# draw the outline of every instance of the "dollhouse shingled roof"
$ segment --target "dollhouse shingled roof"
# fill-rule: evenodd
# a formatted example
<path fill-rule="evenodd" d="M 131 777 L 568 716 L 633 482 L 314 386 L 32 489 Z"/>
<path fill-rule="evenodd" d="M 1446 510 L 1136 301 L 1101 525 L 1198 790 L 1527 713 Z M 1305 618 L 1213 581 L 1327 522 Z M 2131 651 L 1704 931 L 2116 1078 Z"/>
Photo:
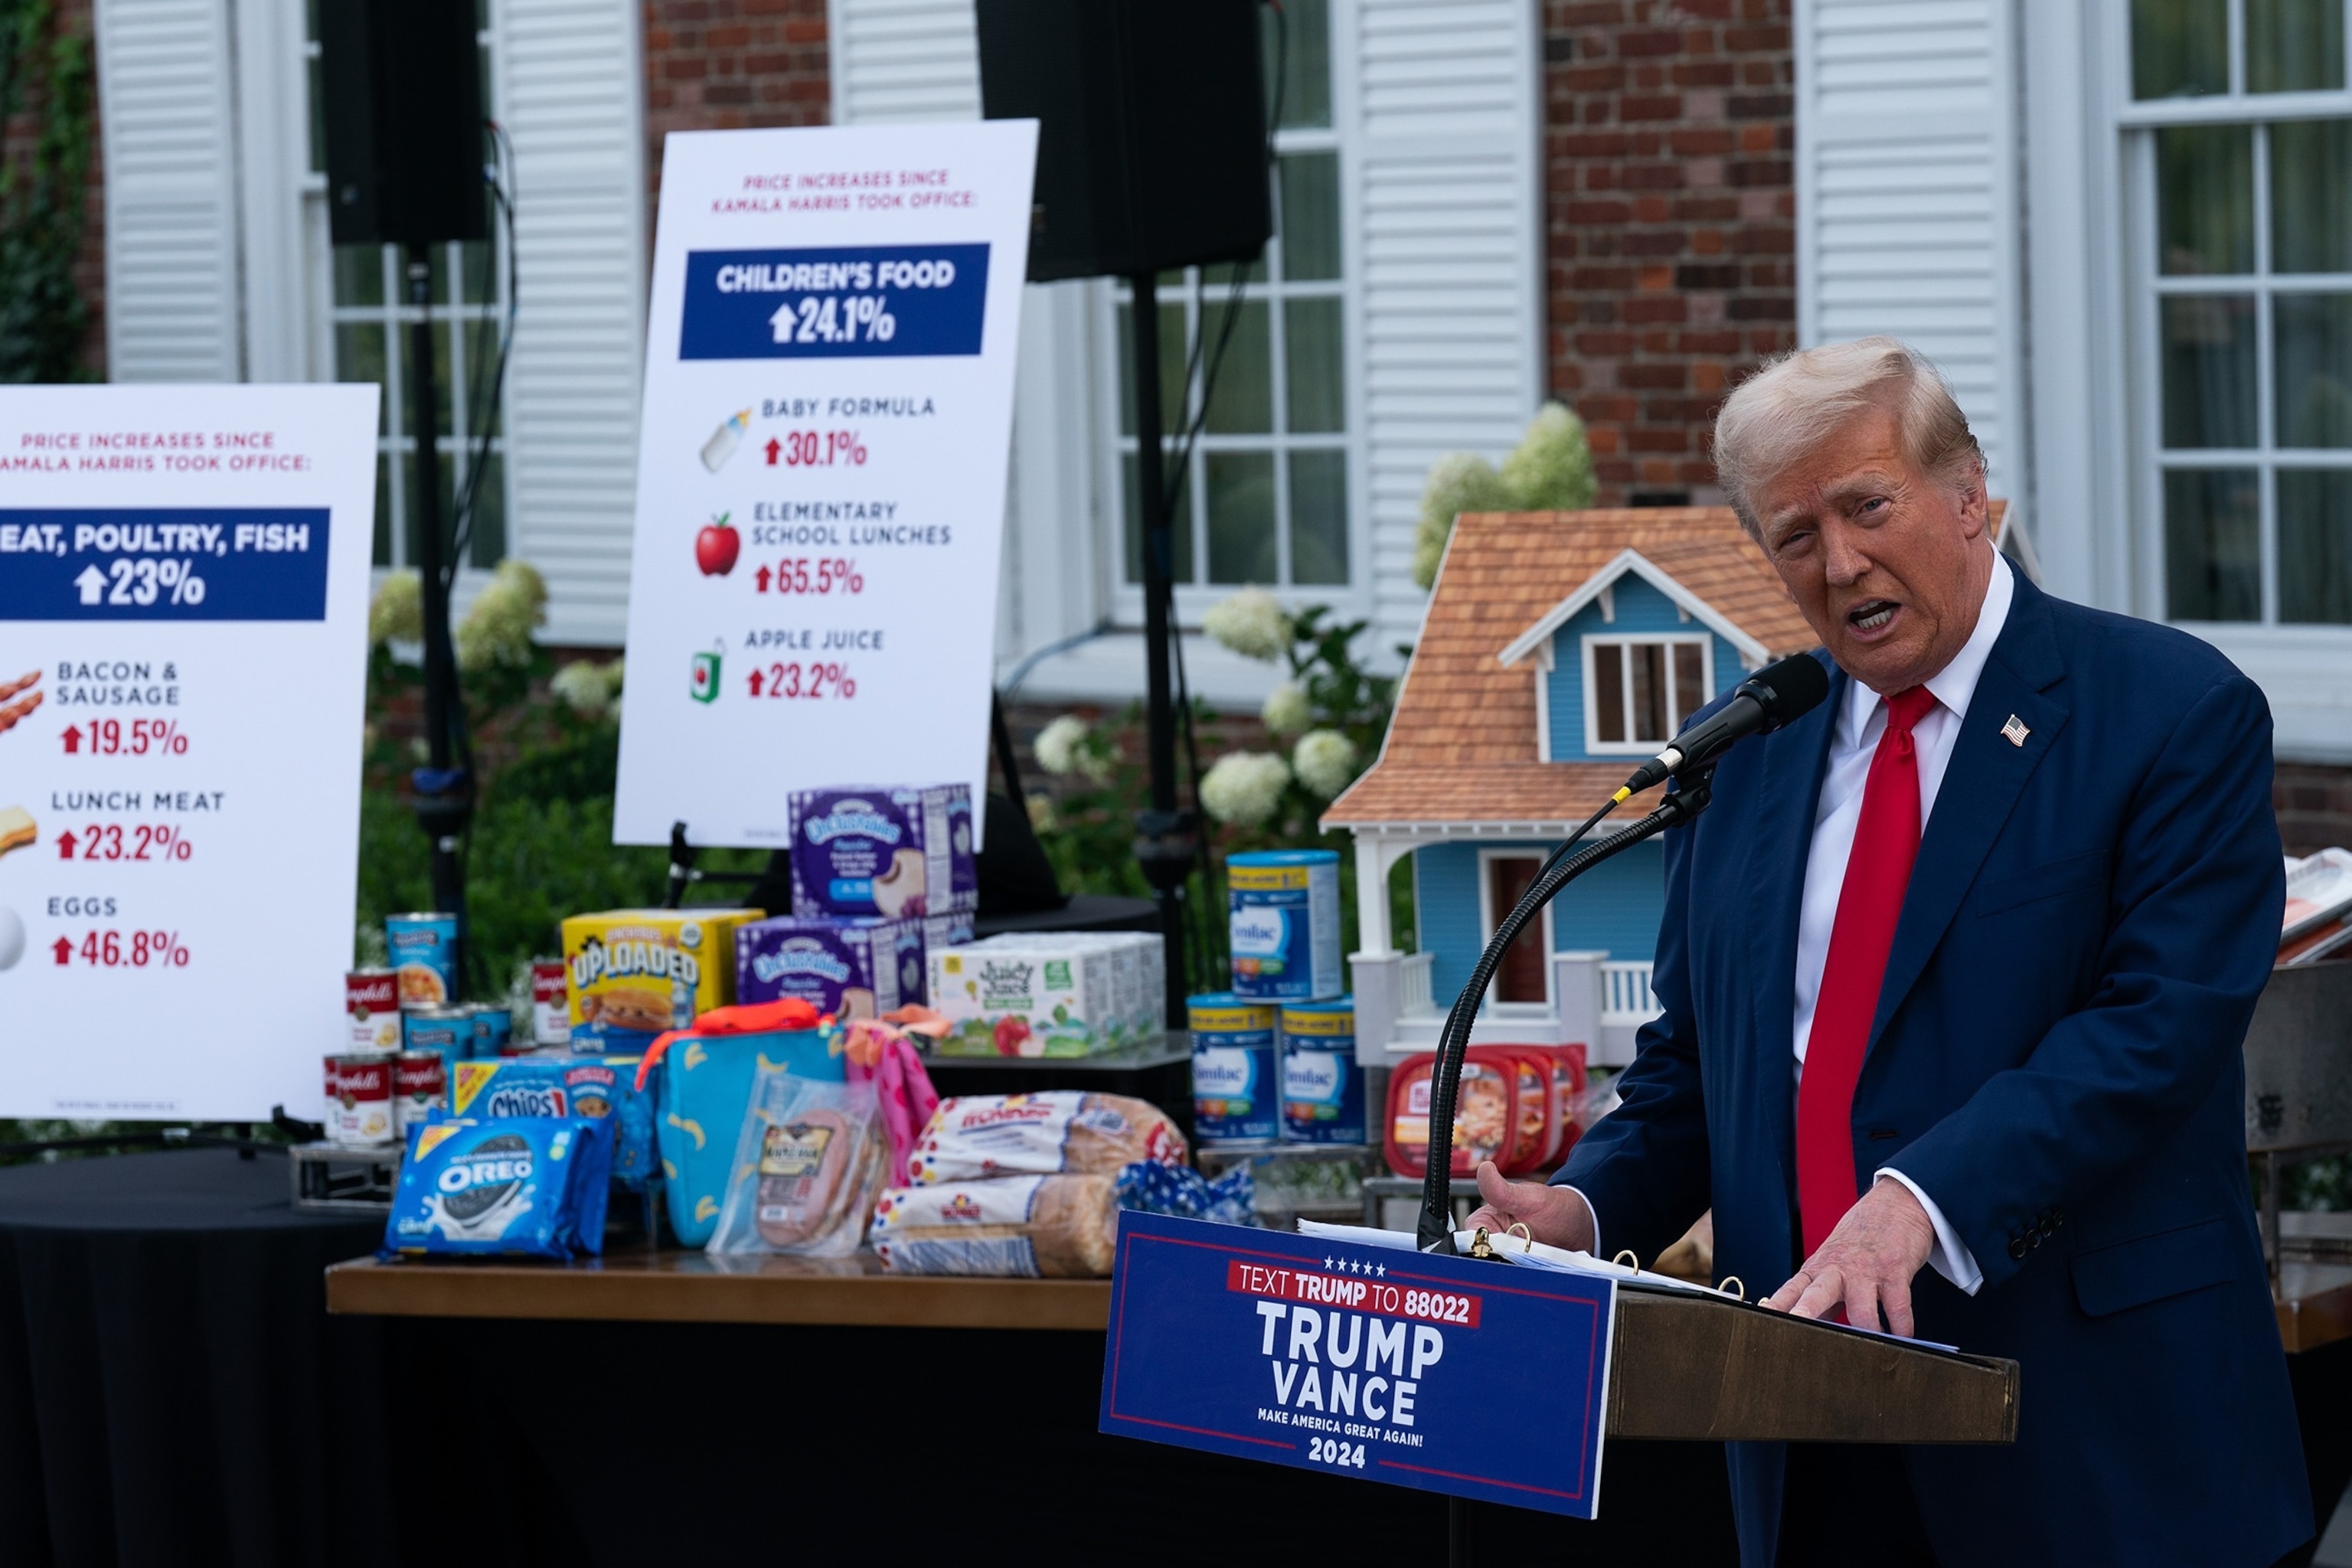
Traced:
<path fill-rule="evenodd" d="M 1535 659 L 1504 667 L 1497 656 L 1621 553 L 1631 548 L 1764 647 L 1771 658 L 1812 648 L 1819 641 L 1786 595 L 1759 546 L 1747 537 L 1728 506 L 1462 515 L 1454 527 L 1380 759 L 1323 814 L 1326 828 L 1415 825 L 1522 827 L 1578 822 L 1625 780 L 1631 762 L 1549 763 L 1538 760 Z M 1629 819 L 1645 808 L 1643 795 L 1620 809 Z"/>

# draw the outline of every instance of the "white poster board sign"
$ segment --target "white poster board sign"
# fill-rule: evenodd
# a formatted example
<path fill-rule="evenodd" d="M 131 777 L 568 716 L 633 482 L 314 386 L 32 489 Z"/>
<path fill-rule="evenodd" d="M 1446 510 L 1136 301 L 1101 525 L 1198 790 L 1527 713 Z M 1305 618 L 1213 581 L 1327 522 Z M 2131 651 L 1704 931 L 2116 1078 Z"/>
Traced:
<path fill-rule="evenodd" d="M 667 138 L 651 300 L 626 648 L 628 672 L 614 823 L 616 843 L 666 843 L 678 820 L 697 845 L 781 847 L 788 841 L 787 794 L 796 788 L 963 782 L 984 798 L 998 574 L 1036 132 L 1034 121 L 934 125 L 675 133 Z"/>
<path fill-rule="evenodd" d="M 266 1121 L 274 1104 L 313 1114 L 323 1055 L 344 1043 L 343 978 L 352 953 L 379 388 L 360 385 L 0 387 L 0 1116 Z"/>

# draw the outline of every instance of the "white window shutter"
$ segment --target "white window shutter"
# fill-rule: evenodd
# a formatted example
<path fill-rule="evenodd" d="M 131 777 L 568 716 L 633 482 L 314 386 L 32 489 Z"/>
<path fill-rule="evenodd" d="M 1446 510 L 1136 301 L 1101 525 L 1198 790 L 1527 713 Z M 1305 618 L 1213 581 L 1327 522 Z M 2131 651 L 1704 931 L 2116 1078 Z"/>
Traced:
<path fill-rule="evenodd" d="M 975 13 L 972 0 L 828 0 L 833 121 L 845 125 L 979 119 L 981 107 Z"/>
<path fill-rule="evenodd" d="M 1799 334 L 1805 346 L 1886 332 L 1910 342 L 1942 367 L 1989 458 L 1992 493 L 2023 499 L 2025 417 L 2021 369 L 2020 222 L 2011 0 L 1795 0 L 1793 34 L 1796 98 Z"/>
<path fill-rule="evenodd" d="M 643 164 L 638 12 L 625 0 L 501 0 L 499 9 L 501 120 L 514 145 L 519 316 L 506 392 L 510 553 L 538 566 L 550 586 L 550 619 L 542 639 L 554 644 L 619 645 L 625 633 L 645 335 L 646 184 Z"/>
<path fill-rule="evenodd" d="M 1410 577 L 1415 525 L 1427 469 L 1444 453 L 1464 449 L 1499 458 L 1514 447 L 1546 390 L 1541 186 L 1541 41 L 1534 0 L 1336 0 L 1331 8 L 1335 118 L 1342 135 L 1344 228 L 1350 288 L 1352 420 L 1363 437 L 1353 489 L 1360 538 L 1370 546 L 1357 566 L 1358 581 L 1370 588 L 1375 649 L 1417 635 L 1426 597 Z"/>
<path fill-rule="evenodd" d="M 227 383 L 242 379 L 236 153 L 229 19 L 226 0 L 99 0 L 95 21 L 104 172 L 107 269 L 106 316 L 110 377 L 115 381 Z"/>

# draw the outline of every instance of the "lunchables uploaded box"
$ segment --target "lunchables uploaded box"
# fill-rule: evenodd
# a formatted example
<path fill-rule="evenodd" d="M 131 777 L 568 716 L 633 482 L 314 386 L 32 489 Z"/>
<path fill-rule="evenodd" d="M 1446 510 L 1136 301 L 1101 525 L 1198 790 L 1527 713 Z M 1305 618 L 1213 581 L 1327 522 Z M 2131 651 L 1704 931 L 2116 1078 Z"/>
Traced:
<path fill-rule="evenodd" d="M 799 996 L 824 1015 L 844 1018 L 872 1017 L 923 998 L 925 981 L 923 921 L 779 916 L 748 924 L 738 930 L 736 996 L 739 1004 L 751 1005 Z"/>
<path fill-rule="evenodd" d="M 689 1026 L 698 1015 L 735 1002 L 736 931 L 763 911 L 741 909 L 626 910 L 571 917 L 562 923 L 572 1048 L 582 1054 L 640 1051 L 663 1031 Z"/>
<path fill-rule="evenodd" d="M 974 909 L 978 900 L 969 787 L 961 784 L 916 787 L 884 786 L 796 791 L 789 798 L 794 915 L 899 919 Z"/>
<path fill-rule="evenodd" d="M 1131 1021 L 1122 1007 L 1114 955 L 1101 947 L 1059 941 L 1053 933 L 1041 933 L 1021 943 L 1000 938 L 983 946 L 951 947 L 929 955 L 929 1005 L 952 1026 L 932 1048 L 941 1056 L 1083 1057 L 1116 1049 L 1128 1043 Z"/>

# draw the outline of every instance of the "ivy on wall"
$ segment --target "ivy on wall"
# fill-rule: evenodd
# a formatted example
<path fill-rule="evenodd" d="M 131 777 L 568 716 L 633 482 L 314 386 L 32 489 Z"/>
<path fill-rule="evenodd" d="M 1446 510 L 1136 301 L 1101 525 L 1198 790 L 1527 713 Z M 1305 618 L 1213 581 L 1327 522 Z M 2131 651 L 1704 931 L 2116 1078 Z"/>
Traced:
<path fill-rule="evenodd" d="M 86 184 L 92 142 L 92 62 L 89 37 L 59 26 L 53 0 L 0 0 L 0 126 L 29 120 L 28 143 L 0 162 L 0 383 L 52 383 L 75 378 L 89 315 L 72 276 L 82 238 Z"/>

